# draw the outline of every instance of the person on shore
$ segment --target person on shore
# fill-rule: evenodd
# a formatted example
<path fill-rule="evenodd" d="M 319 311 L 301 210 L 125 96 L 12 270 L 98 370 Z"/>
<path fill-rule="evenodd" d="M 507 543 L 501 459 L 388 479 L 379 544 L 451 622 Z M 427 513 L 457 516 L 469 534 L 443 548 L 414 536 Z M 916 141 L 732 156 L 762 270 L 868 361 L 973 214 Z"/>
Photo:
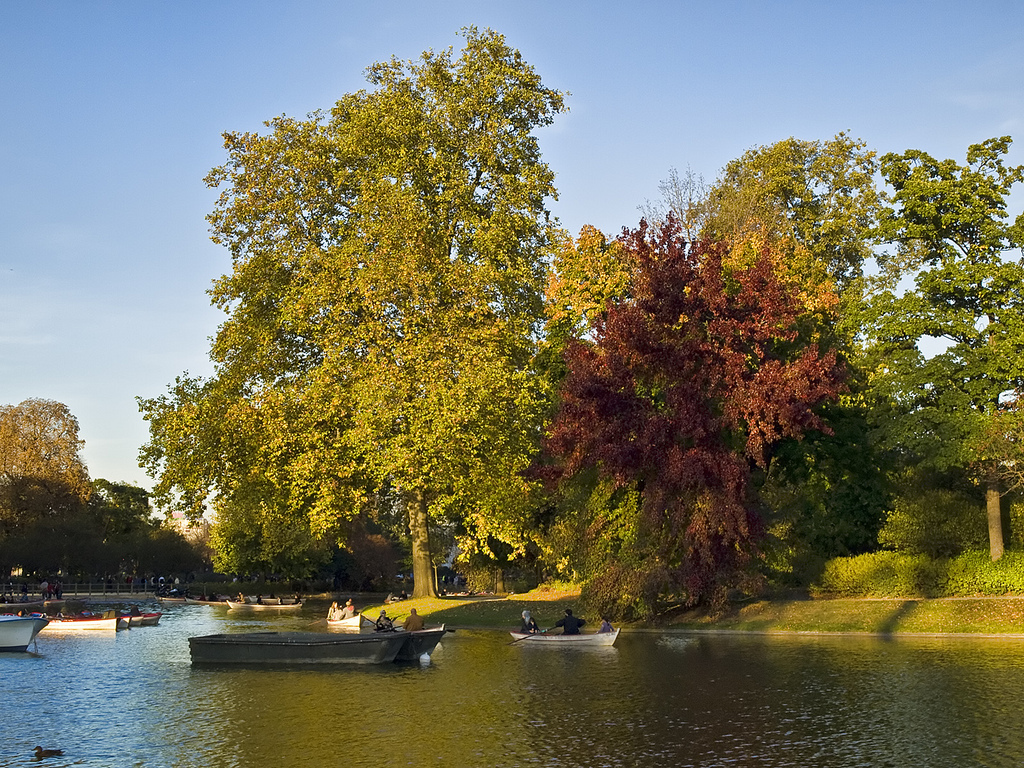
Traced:
<path fill-rule="evenodd" d="M 354 606 L 353 600 L 350 597 L 346 602 L 345 606 L 341 611 L 341 618 L 352 618 L 356 616 L 357 612 Z"/>
<path fill-rule="evenodd" d="M 571 608 L 565 609 L 565 616 L 554 624 L 557 627 L 563 627 L 563 635 L 576 635 L 580 634 L 579 629 L 587 622 L 574 616 Z"/>
<path fill-rule="evenodd" d="M 424 627 L 424 619 L 418 614 L 416 608 L 410 609 L 410 614 L 403 623 L 403 627 L 405 630 L 410 632 L 422 630 Z"/>
<path fill-rule="evenodd" d="M 530 610 L 522 610 L 522 620 L 520 632 L 532 634 L 539 633 L 540 629 L 536 621 L 532 616 Z"/>

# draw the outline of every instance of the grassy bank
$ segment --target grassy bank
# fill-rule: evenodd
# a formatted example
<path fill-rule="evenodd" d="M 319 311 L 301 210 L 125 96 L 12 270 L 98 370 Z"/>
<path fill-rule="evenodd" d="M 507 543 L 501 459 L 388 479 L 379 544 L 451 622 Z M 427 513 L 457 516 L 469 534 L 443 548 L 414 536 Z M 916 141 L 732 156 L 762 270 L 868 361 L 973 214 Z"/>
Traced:
<path fill-rule="evenodd" d="M 703 611 L 680 612 L 654 623 L 620 625 L 627 630 L 661 629 L 671 631 L 832 632 L 891 634 L 1024 634 L 1024 597 L 991 597 L 985 598 L 910 599 L 813 599 L 758 601 L 734 605 L 716 616 Z M 579 604 L 578 593 L 538 591 L 506 597 L 447 597 L 435 599 L 415 598 L 386 606 L 389 615 L 404 618 L 413 607 L 432 624 L 444 623 L 453 627 L 508 629 L 518 626 L 522 609 L 530 610 L 542 628 L 551 627 L 568 606 L 595 626 L 600 617 Z M 382 605 L 360 606 L 374 618 Z"/>
<path fill-rule="evenodd" d="M 1024 597 L 986 597 L 982 598 L 903 599 L 897 598 L 878 599 L 854 598 L 760 601 L 731 607 L 717 616 L 698 611 L 679 613 L 666 626 L 677 629 L 706 630 L 727 630 L 757 632 L 846 632 L 888 634 L 932 633 L 947 634 L 1024 634 Z"/>
<path fill-rule="evenodd" d="M 375 618 L 383 607 L 389 616 L 401 620 L 414 608 L 432 624 L 444 623 L 450 627 L 483 628 L 508 630 L 519 627 L 522 610 L 530 610 L 542 628 L 550 627 L 563 615 L 566 608 L 572 608 L 596 625 L 599 617 L 589 614 L 579 606 L 579 591 L 553 590 L 538 590 L 528 593 L 504 597 L 490 596 L 423 598 L 411 598 L 387 605 L 376 603 L 358 607 L 371 618 Z"/>

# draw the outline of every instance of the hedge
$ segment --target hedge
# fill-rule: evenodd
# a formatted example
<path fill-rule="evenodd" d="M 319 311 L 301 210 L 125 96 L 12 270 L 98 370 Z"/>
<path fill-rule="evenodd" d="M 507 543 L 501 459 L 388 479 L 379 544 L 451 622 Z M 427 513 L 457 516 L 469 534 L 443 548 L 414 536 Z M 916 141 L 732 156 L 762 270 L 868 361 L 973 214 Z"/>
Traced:
<path fill-rule="evenodd" d="M 928 598 L 951 597 L 992 596 L 1024 594 L 1024 552 L 1006 552 L 999 561 L 992 562 L 987 551 L 970 551 L 951 558 L 932 558 L 925 555 L 912 555 L 893 552 L 877 552 L 852 557 L 836 558 L 827 562 L 820 580 L 812 586 L 812 593 L 820 596 L 839 597 L 924 597 Z"/>

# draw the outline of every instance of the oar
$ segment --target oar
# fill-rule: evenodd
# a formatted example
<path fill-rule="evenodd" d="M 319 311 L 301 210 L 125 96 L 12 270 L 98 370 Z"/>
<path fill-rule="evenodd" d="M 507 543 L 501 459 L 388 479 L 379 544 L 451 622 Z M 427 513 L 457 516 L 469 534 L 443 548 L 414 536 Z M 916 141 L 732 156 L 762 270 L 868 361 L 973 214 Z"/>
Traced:
<path fill-rule="evenodd" d="M 550 629 L 553 629 L 553 627 L 543 630 L 538 633 L 527 633 L 522 637 L 517 638 L 507 645 L 511 645 L 534 636 L 546 634 Z"/>

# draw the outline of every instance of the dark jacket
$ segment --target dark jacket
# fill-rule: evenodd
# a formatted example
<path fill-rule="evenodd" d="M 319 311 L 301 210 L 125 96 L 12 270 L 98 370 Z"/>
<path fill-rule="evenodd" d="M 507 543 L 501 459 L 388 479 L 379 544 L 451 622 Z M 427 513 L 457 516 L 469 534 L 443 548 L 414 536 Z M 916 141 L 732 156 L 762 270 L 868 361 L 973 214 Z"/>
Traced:
<path fill-rule="evenodd" d="M 572 615 L 567 615 L 563 618 L 558 620 L 555 624 L 556 627 L 563 627 L 563 634 L 568 635 L 574 635 L 579 634 L 579 628 L 585 624 L 585 620 L 580 619 Z"/>
<path fill-rule="evenodd" d="M 536 633 L 540 631 L 537 622 L 532 616 L 529 621 L 530 622 L 522 621 L 520 631 L 523 633 Z"/>

